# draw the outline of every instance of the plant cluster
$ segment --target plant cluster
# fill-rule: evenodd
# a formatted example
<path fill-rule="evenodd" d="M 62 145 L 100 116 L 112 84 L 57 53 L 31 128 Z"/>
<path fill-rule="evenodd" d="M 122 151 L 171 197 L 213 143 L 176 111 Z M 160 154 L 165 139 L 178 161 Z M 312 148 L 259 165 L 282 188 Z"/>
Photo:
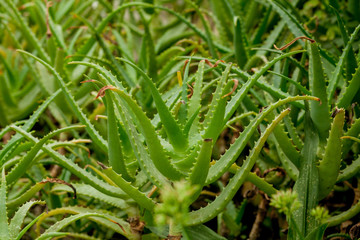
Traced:
<path fill-rule="evenodd" d="M 0 239 L 176 239 L 322 239 L 326 237 L 360 238 L 358 225 L 360 208 L 359 196 L 360 144 L 360 73 L 359 62 L 360 3 L 356 0 L 300 1 L 275 0 L 257 1 L 235 0 L 187 0 L 183 1 L 149 0 L 86 1 L 0 0 L 0 163 Z"/>

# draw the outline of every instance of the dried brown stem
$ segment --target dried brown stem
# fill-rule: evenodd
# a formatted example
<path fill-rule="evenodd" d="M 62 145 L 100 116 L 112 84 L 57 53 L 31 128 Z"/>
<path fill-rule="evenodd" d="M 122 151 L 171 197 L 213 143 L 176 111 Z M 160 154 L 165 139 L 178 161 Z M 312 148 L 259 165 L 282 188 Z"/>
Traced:
<path fill-rule="evenodd" d="M 192 97 L 193 93 L 193 88 L 188 82 L 187 84 L 190 90 L 190 92 L 187 96 L 187 98 L 191 99 L 190 98 Z"/>
<path fill-rule="evenodd" d="M 216 64 L 212 64 L 208 59 L 205 59 L 205 62 L 211 67 L 217 67 L 220 62 L 225 63 L 225 61 L 223 60 L 218 60 L 214 63 Z"/>
<path fill-rule="evenodd" d="M 316 41 L 312 39 L 305 36 L 301 36 L 299 37 L 298 37 L 292 40 L 292 41 L 280 48 L 278 48 L 274 43 L 274 48 L 278 50 L 282 50 L 281 51 L 288 48 L 289 47 L 297 41 L 297 40 L 302 39 L 308 40 L 312 43 L 313 43 Z"/>
<path fill-rule="evenodd" d="M 231 94 L 235 92 L 235 91 L 238 86 L 239 81 L 236 79 L 232 79 L 232 80 L 234 83 L 234 85 L 231 91 L 220 98 L 224 98 L 231 95 Z"/>
<path fill-rule="evenodd" d="M 95 99 L 99 98 L 100 97 L 104 97 L 105 95 L 105 91 L 109 89 L 112 90 L 116 89 L 117 88 L 111 85 L 107 85 L 100 89 Z"/>
<path fill-rule="evenodd" d="M 40 183 L 45 183 L 49 182 L 52 183 L 56 183 L 63 184 L 68 186 L 73 189 L 74 194 L 73 198 L 76 199 L 77 195 L 76 197 L 76 191 L 75 187 L 71 184 L 63 180 L 55 178 L 51 178 L 47 177 L 46 180 L 41 181 Z"/>

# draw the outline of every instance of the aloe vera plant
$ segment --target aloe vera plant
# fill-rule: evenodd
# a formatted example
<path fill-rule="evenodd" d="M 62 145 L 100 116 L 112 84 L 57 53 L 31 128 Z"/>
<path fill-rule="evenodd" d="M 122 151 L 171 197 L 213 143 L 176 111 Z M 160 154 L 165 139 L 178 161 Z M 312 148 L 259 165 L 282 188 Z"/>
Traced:
<path fill-rule="evenodd" d="M 358 145 L 360 129 L 358 98 L 359 94 L 358 5 L 353 1 L 332 0 L 327 3 L 277 0 L 257 1 L 232 0 L 210 1 L 55 1 L 0 0 L 0 128 L 0 154 L 1 184 L 0 239 L 69 237 L 83 239 L 107 239 L 116 238 L 139 239 L 245 239 L 276 239 L 285 234 L 269 230 L 285 228 L 281 215 L 267 214 L 274 207 L 284 214 L 289 225 L 287 239 L 322 239 L 325 232 L 338 234 L 340 223 L 349 220 L 356 223 L 360 209 L 358 201 L 343 208 L 332 206 L 333 199 L 339 197 L 339 191 L 349 191 L 357 186 L 360 166 Z M 38 211 L 46 203 L 48 211 L 40 215 Z M 248 213 L 258 209 L 256 217 Z M 348 200 L 351 194 L 343 195 Z"/>

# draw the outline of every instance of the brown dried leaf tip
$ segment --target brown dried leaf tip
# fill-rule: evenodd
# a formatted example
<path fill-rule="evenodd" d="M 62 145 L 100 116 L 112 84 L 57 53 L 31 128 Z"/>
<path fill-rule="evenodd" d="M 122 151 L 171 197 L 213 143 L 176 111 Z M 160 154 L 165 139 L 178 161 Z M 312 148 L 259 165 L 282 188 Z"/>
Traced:
<path fill-rule="evenodd" d="M 184 65 L 182 71 L 184 72 L 187 65 L 189 61 L 187 58 L 184 63 Z"/>
<path fill-rule="evenodd" d="M 107 169 L 108 167 L 104 164 L 98 161 L 97 160 L 98 166 L 99 164 L 102 169 Z"/>
<path fill-rule="evenodd" d="M 192 97 L 193 93 L 193 88 L 188 82 L 187 85 L 189 88 L 190 92 L 187 96 L 187 98 L 191 99 L 190 98 Z"/>
<path fill-rule="evenodd" d="M 125 229 L 121 226 L 123 225 L 121 225 L 117 222 L 109 218 L 108 219 L 109 221 L 114 223 L 118 225 L 122 230 L 125 234 L 126 233 Z"/>
<path fill-rule="evenodd" d="M 212 64 L 208 59 L 205 59 L 206 64 L 207 64 L 211 67 L 217 67 L 220 62 L 225 63 L 225 61 L 223 60 L 218 60 L 214 63 L 216 64 Z"/>
<path fill-rule="evenodd" d="M 76 191 L 75 187 L 71 184 L 63 180 L 55 178 L 51 178 L 47 177 L 46 180 L 41 181 L 40 183 L 48 183 L 46 182 L 54 183 L 63 184 L 68 186 L 73 189 L 74 194 L 73 199 L 76 199 L 77 198 Z"/>
<path fill-rule="evenodd" d="M 104 97 L 105 95 L 105 91 L 109 89 L 112 90 L 118 89 L 117 88 L 111 85 L 107 85 L 100 89 L 95 99 L 99 98 L 100 97 Z"/>
<path fill-rule="evenodd" d="M 275 44 L 273 45 L 275 49 L 282 51 L 282 50 L 286 49 L 296 42 L 297 40 L 302 39 L 310 41 L 312 43 L 313 43 L 316 41 L 308 37 L 304 36 L 299 36 L 301 37 L 298 37 L 292 40 L 292 41 L 280 48 L 278 48 Z"/>
<path fill-rule="evenodd" d="M 234 93 L 238 86 L 239 81 L 236 79 L 232 79 L 232 80 L 234 83 L 234 85 L 231 91 L 220 98 L 224 98 L 231 95 L 233 93 Z"/>

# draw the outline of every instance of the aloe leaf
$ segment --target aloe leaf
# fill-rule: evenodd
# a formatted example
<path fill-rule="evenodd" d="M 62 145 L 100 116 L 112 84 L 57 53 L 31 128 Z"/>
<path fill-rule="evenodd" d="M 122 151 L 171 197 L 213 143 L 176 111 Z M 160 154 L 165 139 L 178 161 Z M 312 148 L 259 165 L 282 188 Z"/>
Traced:
<path fill-rule="evenodd" d="M 142 11 L 139 11 L 142 21 L 144 25 L 144 36 L 143 40 L 146 42 L 147 58 L 147 63 L 148 69 L 147 67 L 147 72 L 151 79 L 156 83 L 158 79 L 157 75 L 158 65 L 156 59 L 156 54 L 154 42 L 153 38 L 150 31 L 150 27 L 149 26 L 150 22 L 147 21 L 143 15 Z"/>
<path fill-rule="evenodd" d="M 352 44 L 355 40 L 357 36 L 360 29 L 360 24 L 359 24 L 354 31 L 351 36 L 344 50 L 343 51 L 338 63 L 337 63 L 336 67 L 329 80 L 329 84 L 327 89 L 327 93 L 328 101 L 330 102 L 333 97 L 335 91 L 339 81 L 340 80 L 342 71 L 350 50 L 351 48 L 352 50 Z"/>
<path fill-rule="evenodd" d="M 326 223 L 324 223 L 314 229 L 306 236 L 304 240 L 321 239 L 323 239 L 326 228 L 327 230 L 328 224 Z"/>
<path fill-rule="evenodd" d="M 290 78 L 285 76 L 285 75 L 272 71 L 270 71 L 268 72 L 278 76 L 282 77 L 282 79 L 284 79 L 288 81 L 294 85 L 295 85 L 297 89 L 298 89 L 303 93 L 307 95 L 311 95 L 311 92 L 309 91 L 298 82 Z"/>
<path fill-rule="evenodd" d="M 201 110 L 200 109 L 199 106 L 201 106 L 201 93 L 203 82 L 205 61 L 201 60 L 198 66 L 198 69 L 196 74 L 195 79 L 193 90 L 193 93 L 191 97 L 188 101 L 188 122 L 184 128 L 184 134 L 186 134 L 190 133 L 190 136 L 197 133 L 198 131 L 199 115 L 195 113 Z M 195 116 L 195 118 L 192 125 L 191 124 L 189 131 L 191 132 L 188 132 L 186 127 L 189 123 L 192 118 L 191 116 Z"/>
<path fill-rule="evenodd" d="M 31 201 L 26 203 L 17 210 L 11 221 L 9 226 L 10 238 L 12 239 L 16 239 L 19 234 L 19 233 L 25 217 L 31 207 L 36 204 L 45 204 L 45 202 L 43 201 Z"/>
<path fill-rule="evenodd" d="M 111 89 L 118 93 L 120 97 L 124 100 L 138 119 L 142 133 L 145 137 L 151 158 L 154 163 L 156 167 L 162 174 L 170 179 L 179 180 L 183 175 L 171 164 L 169 160 L 166 156 L 163 148 L 160 142 L 153 126 L 150 121 L 145 114 L 129 95 L 122 91 L 118 89 Z"/>
<path fill-rule="evenodd" d="M 147 74 L 143 72 L 140 68 L 133 63 L 128 60 L 124 59 L 118 59 L 128 64 L 138 71 L 142 76 L 146 84 L 149 88 L 151 92 L 159 114 L 162 123 L 165 129 L 170 142 L 176 151 L 177 150 L 183 151 L 188 147 L 188 142 L 180 127 L 172 115 L 164 102 L 161 97 L 160 93 L 156 88 L 154 84 Z"/>
<path fill-rule="evenodd" d="M 286 116 L 290 112 L 289 108 L 277 116 L 271 124 L 267 128 L 255 145 L 247 159 L 242 166 L 231 179 L 227 186 L 223 190 L 219 196 L 211 203 L 205 207 L 195 211 L 189 213 L 189 221 L 185 224 L 188 226 L 196 225 L 207 221 L 213 218 L 221 212 L 228 203 L 234 196 L 247 177 L 255 163 L 256 160 L 267 138 L 271 133 L 276 125 L 280 122 L 282 118 Z"/>
<path fill-rule="evenodd" d="M 203 124 L 204 124 L 205 132 L 203 138 L 210 138 L 216 140 L 219 134 L 223 127 L 226 122 L 223 121 L 224 117 L 227 100 L 226 94 L 230 91 L 231 84 L 225 84 L 228 78 L 232 66 L 230 63 L 227 67 L 223 73 L 220 81 L 218 82 L 217 87 L 210 105 Z"/>
<path fill-rule="evenodd" d="M 240 17 L 236 16 L 234 20 L 234 40 L 235 56 L 237 63 L 240 68 L 243 68 L 248 60 L 248 52 L 246 51 L 246 47 L 244 39 L 244 34 Z"/>
<path fill-rule="evenodd" d="M 71 126 L 56 130 L 50 133 L 44 137 L 34 145 L 34 146 L 23 158 L 7 175 L 6 178 L 8 183 L 11 184 L 20 178 L 28 169 L 36 155 L 41 149 L 44 144 L 51 138 L 54 136 L 63 132 L 79 128 L 83 128 L 85 126 L 81 125 L 74 125 L 76 126 Z M 16 131 L 23 130 L 17 126 L 13 126 L 12 129 Z"/>
<path fill-rule="evenodd" d="M 360 203 L 359 201 L 349 209 L 337 215 L 331 217 L 326 221 L 330 224 L 327 226 L 332 227 L 338 225 L 356 216 L 360 211 Z"/>
<path fill-rule="evenodd" d="M 309 57 L 310 55 L 309 70 L 309 75 L 310 89 L 313 95 L 320 98 L 320 102 L 310 102 L 310 114 L 315 126 L 319 132 L 320 141 L 324 141 L 328 136 L 331 124 L 329 115 L 330 113 L 326 91 L 326 84 L 323 69 L 322 63 L 319 52 L 317 43 L 310 43 L 310 50 Z"/>
<path fill-rule="evenodd" d="M 339 173 L 341 160 L 341 154 L 342 144 L 340 139 L 343 133 L 343 127 L 345 119 L 345 113 L 344 109 L 339 109 L 333 121 L 326 147 L 324 156 L 320 163 L 318 167 L 319 175 L 319 186 L 318 199 L 321 200 L 329 194 L 333 187 L 336 182 Z"/>
<path fill-rule="evenodd" d="M 212 139 L 204 139 L 199 153 L 194 166 L 193 167 L 188 177 L 189 181 L 190 181 L 191 185 L 197 185 L 199 186 L 199 190 L 195 193 L 193 194 L 192 199 L 196 200 L 201 191 L 206 179 L 210 165 L 210 161 L 211 159 L 213 142 Z"/>
<path fill-rule="evenodd" d="M 352 76 L 352 78 L 349 83 L 349 84 L 344 91 L 345 92 L 342 92 L 340 97 L 338 100 L 337 106 L 340 108 L 347 108 L 352 103 L 357 92 L 360 88 L 360 67 L 358 67 L 355 72 Z"/>
<path fill-rule="evenodd" d="M 341 182 L 349 179 L 353 177 L 357 174 L 359 173 L 360 169 L 360 156 L 356 159 L 349 165 L 344 169 L 342 170 L 337 179 L 337 182 Z"/>
<path fill-rule="evenodd" d="M 198 69 L 195 78 L 195 82 L 194 84 L 192 97 L 189 99 L 188 104 L 189 105 L 188 110 L 188 117 L 193 115 L 197 110 L 200 105 L 201 101 L 201 91 L 203 83 L 204 73 L 205 60 L 201 60 L 198 66 Z"/>
<path fill-rule="evenodd" d="M 355 120 L 355 121 L 347 131 L 347 132 L 343 135 L 351 137 L 356 137 L 360 135 L 360 118 L 359 118 Z M 343 149 L 342 147 L 343 155 L 343 159 L 347 155 L 351 148 L 354 142 L 352 140 L 344 138 L 343 141 Z"/>
<path fill-rule="evenodd" d="M 80 108 L 71 94 L 60 75 L 55 71 L 55 69 L 48 64 L 42 60 L 27 52 L 21 50 L 17 50 L 20 52 L 33 58 L 39 62 L 47 68 L 53 74 L 60 85 L 63 93 L 64 93 L 67 101 L 77 117 L 86 127 L 86 129 L 89 134 L 93 140 L 103 151 L 107 152 L 108 148 L 106 141 L 101 137 L 90 121 L 81 110 Z"/>
<path fill-rule="evenodd" d="M 185 230 L 187 234 L 190 239 L 205 240 L 210 240 L 208 239 L 215 240 L 223 240 L 227 239 L 223 237 L 213 231 L 213 230 L 206 226 L 201 224 L 202 225 L 193 226 L 189 227 L 185 227 Z"/>
<path fill-rule="evenodd" d="M 73 186 L 76 190 L 77 196 L 81 196 L 81 195 L 93 198 L 98 200 L 121 209 L 126 209 L 129 205 L 122 199 L 109 196 L 99 191 L 92 187 L 87 184 L 79 183 L 72 183 Z M 53 186 L 51 190 L 52 193 L 61 194 L 59 193 L 66 192 L 73 192 L 73 189 L 68 186 L 60 184 L 56 184 L 58 185 Z"/>
<path fill-rule="evenodd" d="M 89 167 L 91 169 L 107 183 L 111 185 L 116 187 L 117 185 L 111 180 L 103 173 L 102 174 L 101 170 L 98 169 L 91 165 L 87 165 L 87 167 Z"/>
<path fill-rule="evenodd" d="M 257 30 L 252 39 L 252 45 L 256 45 L 260 43 L 261 43 L 261 39 L 262 37 L 265 33 L 267 29 L 269 23 L 269 19 L 271 16 L 272 11 L 272 7 L 270 5 L 266 11 L 265 15 L 261 21 Z"/>
<path fill-rule="evenodd" d="M 302 205 L 302 207 L 294 211 L 293 214 L 296 223 L 299 228 L 301 233 L 305 236 L 312 231 L 312 229 L 316 226 L 314 217 L 311 216 L 310 212 L 317 204 L 318 195 L 319 187 L 319 175 L 318 170 L 316 166 L 317 160 L 316 155 L 319 143 L 319 138 L 314 125 L 310 117 L 310 112 L 307 110 L 306 112 L 304 130 L 305 128 L 305 137 L 304 146 L 301 152 L 302 157 L 300 162 L 301 162 L 299 170 L 299 176 L 294 186 L 294 190 L 298 195 L 298 199 Z M 289 228 L 294 230 L 293 225 Z M 290 235 L 294 234 L 292 231 Z"/>
<path fill-rule="evenodd" d="M 128 182 L 122 178 L 122 176 L 118 174 L 110 167 L 103 170 L 103 171 L 113 182 L 133 199 L 141 206 L 151 211 L 155 208 L 155 203 L 143 193 L 138 190 L 139 189 L 133 186 Z"/>
<path fill-rule="evenodd" d="M 261 68 L 260 70 L 250 77 L 247 81 L 236 94 L 232 98 L 226 107 L 226 110 L 224 119 L 224 123 L 226 123 L 234 113 L 241 103 L 244 98 L 248 92 L 252 87 L 265 72 L 277 62 L 285 58 L 305 51 L 296 51 L 288 53 L 287 53 L 280 56 L 274 59 Z"/>
<path fill-rule="evenodd" d="M 28 190 L 20 196 L 7 202 L 7 208 L 11 210 L 15 209 L 19 206 L 23 204 L 29 200 L 45 186 L 45 183 L 43 182 L 38 182 Z"/>
<path fill-rule="evenodd" d="M 293 164 L 297 167 L 301 166 L 299 161 L 300 159 L 300 154 L 291 141 L 291 140 L 288 136 L 286 131 L 285 133 L 284 125 L 279 124 L 274 130 L 274 135 L 279 146 L 288 159 L 290 159 Z"/>
<path fill-rule="evenodd" d="M 106 97 L 107 112 L 108 118 L 107 123 L 108 145 L 109 151 L 108 153 L 110 166 L 114 169 L 114 171 L 122 175 L 128 182 L 133 178 L 129 174 L 126 167 L 122 150 L 122 145 L 121 145 L 119 133 L 116 119 L 114 106 L 112 98 L 114 97 L 112 93 L 108 92 L 105 97 Z"/>
<path fill-rule="evenodd" d="M 6 205 L 6 201 L 7 197 L 6 198 L 7 189 L 7 185 L 5 175 L 5 170 L 6 169 L 2 168 L 1 178 L 0 195 L 0 239 L 9 240 L 10 240 L 10 235 L 8 221 Z"/>
<path fill-rule="evenodd" d="M 266 116 L 270 113 L 276 108 L 284 104 L 288 103 L 292 101 L 303 100 L 318 100 L 318 98 L 306 96 L 298 96 L 294 97 L 290 97 L 279 101 L 269 106 L 263 111 L 254 119 L 250 123 L 225 153 L 210 169 L 208 175 L 206 182 L 208 184 L 213 182 L 217 180 L 236 160 L 244 148 L 259 124 L 264 120 Z"/>

